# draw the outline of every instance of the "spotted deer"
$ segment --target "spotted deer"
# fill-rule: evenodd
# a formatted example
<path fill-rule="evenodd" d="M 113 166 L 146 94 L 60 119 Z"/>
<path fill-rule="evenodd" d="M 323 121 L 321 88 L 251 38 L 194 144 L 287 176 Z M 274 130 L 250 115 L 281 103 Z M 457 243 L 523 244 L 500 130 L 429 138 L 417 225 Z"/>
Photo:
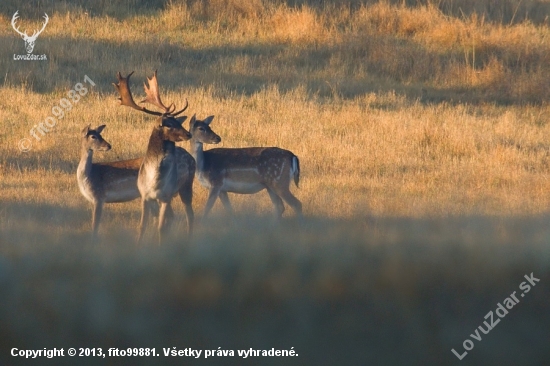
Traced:
<path fill-rule="evenodd" d="M 175 142 L 190 140 L 191 134 L 181 126 L 187 117 L 176 117 L 187 109 L 188 103 L 180 111 L 175 111 L 175 105 L 166 106 L 161 100 L 157 78 L 156 70 L 153 76 L 147 79 L 148 86 L 144 84 L 146 98 L 140 103 L 148 103 L 162 110 L 162 112 L 151 111 L 136 104 L 132 96 L 129 85 L 129 80 L 133 72 L 124 78 L 120 73 L 117 74 L 118 84 L 113 84 L 120 95 L 119 99 L 122 105 L 130 107 L 139 111 L 159 117 L 156 122 L 151 133 L 145 155 L 140 165 L 137 181 L 137 185 L 142 201 L 142 211 L 139 229 L 138 242 L 141 242 L 148 221 L 149 215 L 158 202 L 159 208 L 159 220 L 158 225 L 159 243 L 162 243 L 168 229 L 166 214 L 172 212 L 171 203 L 172 197 L 178 192 L 185 205 L 190 233 L 194 216 L 192 206 L 192 187 L 196 166 L 195 161 L 191 155 L 182 148 L 175 146 Z"/>
<path fill-rule="evenodd" d="M 218 197 L 227 211 L 231 212 L 232 208 L 228 196 L 228 192 L 243 194 L 253 194 L 266 189 L 275 208 L 275 217 L 280 218 L 285 210 L 283 200 L 300 216 L 302 212 L 302 203 L 290 192 L 290 183 L 292 179 L 298 188 L 300 172 L 298 157 L 291 152 L 277 147 L 221 148 L 203 150 L 203 144 L 218 144 L 222 140 L 209 126 L 215 116 L 210 116 L 203 120 L 198 120 L 194 114 L 190 121 L 191 145 L 190 150 L 197 163 L 197 176 L 199 183 L 209 189 L 209 193 L 203 216 L 207 216 Z"/>

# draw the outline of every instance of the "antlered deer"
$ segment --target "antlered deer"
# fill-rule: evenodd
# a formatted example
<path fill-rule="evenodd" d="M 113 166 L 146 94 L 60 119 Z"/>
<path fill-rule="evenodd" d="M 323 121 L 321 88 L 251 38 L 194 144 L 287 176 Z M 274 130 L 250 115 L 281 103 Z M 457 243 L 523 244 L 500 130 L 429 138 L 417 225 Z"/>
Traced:
<path fill-rule="evenodd" d="M 210 190 L 204 213 L 205 218 L 214 204 L 217 196 L 228 211 L 232 210 L 228 196 L 228 192 L 243 194 L 253 194 L 266 189 L 276 210 L 276 217 L 280 218 L 284 211 L 283 199 L 300 216 L 302 212 L 302 203 L 290 192 L 290 183 L 292 179 L 298 187 L 300 173 L 299 158 L 290 151 L 275 147 L 225 148 L 217 148 L 204 151 L 203 144 L 217 144 L 222 140 L 209 126 L 215 116 L 210 116 L 203 120 L 197 120 L 194 114 L 190 121 L 191 145 L 190 150 L 197 163 L 197 176 L 200 183 Z"/>
<path fill-rule="evenodd" d="M 104 203 L 119 203 L 131 201 L 141 196 L 137 186 L 137 181 L 142 158 L 120 161 L 101 163 L 93 163 L 93 151 L 107 151 L 111 149 L 111 145 L 100 135 L 106 126 L 104 124 L 93 130 L 89 124 L 81 131 L 81 158 L 77 170 L 77 182 L 82 195 L 93 204 L 92 225 L 92 236 L 93 240 L 97 239 L 98 230 L 101 218 Z M 190 214 L 188 221 L 189 230 L 192 230 L 193 214 L 190 201 L 184 201 L 184 205 L 189 206 Z M 187 187 L 182 187 L 180 194 L 182 201 L 188 196 Z M 156 216 L 158 216 L 158 206 L 153 208 Z M 173 218 L 173 212 L 166 213 L 169 218 Z"/>
<path fill-rule="evenodd" d="M 188 131 L 183 128 L 182 124 L 186 117 L 176 117 L 187 109 L 188 102 L 182 110 L 176 111 L 173 104 L 167 107 L 161 102 L 157 79 L 156 70 L 153 77 L 148 79 L 148 86 L 144 84 L 146 98 L 140 103 L 150 103 L 163 111 L 155 112 L 139 106 L 134 101 L 129 86 L 129 79 L 133 72 L 126 77 L 122 77 L 120 73 L 117 74 L 118 84 L 113 84 L 119 93 L 121 104 L 148 114 L 159 116 L 151 134 L 146 153 L 139 169 L 137 184 L 142 200 L 142 212 L 139 230 L 138 242 L 140 242 L 146 227 L 150 212 L 157 202 L 160 206 L 158 227 L 159 237 L 159 242 L 162 242 L 168 228 L 166 221 L 166 213 L 171 211 L 171 199 L 178 191 L 186 206 L 188 222 L 193 220 L 192 199 L 192 187 L 196 166 L 195 161 L 191 155 L 183 149 L 175 146 L 175 142 L 187 140 L 191 137 Z"/>

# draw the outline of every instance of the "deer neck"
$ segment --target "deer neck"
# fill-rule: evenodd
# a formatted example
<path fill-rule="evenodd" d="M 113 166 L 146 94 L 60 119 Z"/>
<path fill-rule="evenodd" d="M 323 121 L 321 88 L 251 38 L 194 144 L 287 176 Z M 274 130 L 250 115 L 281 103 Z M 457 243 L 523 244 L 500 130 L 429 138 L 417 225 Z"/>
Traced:
<path fill-rule="evenodd" d="M 92 174 L 92 166 L 93 150 L 86 147 L 82 145 L 81 154 L 81 158 L 77 170 L 77 180 L 80 191 L 85 198 L 90 202 L 95 203 L 97 200 L 94 187 L 94 180 Z"/>
<path fill-rule="evenodd" d="M 89 177 L 91 173 L 93 162 L 92 164 L 93 158 L 93 150 L 83 146 L 81 150 L 81 158 L 79 163 L 78 170 L 79 174 L 83 174 L 87 177 Z"/>
<path fill-rule="evenodd" d="M 172 141 L 166 140 L 161 128 L 155 127 L 150 137 L 146 155 L 145 160 L 161 160 L 166 156 L 175 153 L 175 143 Z"/>
<path fill-rule="evenodd" d="M 191 154 L 194 158 L 196 162 L 197 166 L 197 169 L 200 171 L 204 170 L 204 156 L 203 143 L 199 141 L 197 141 L 193 139 L 191 142 L 190 146 Z"/>

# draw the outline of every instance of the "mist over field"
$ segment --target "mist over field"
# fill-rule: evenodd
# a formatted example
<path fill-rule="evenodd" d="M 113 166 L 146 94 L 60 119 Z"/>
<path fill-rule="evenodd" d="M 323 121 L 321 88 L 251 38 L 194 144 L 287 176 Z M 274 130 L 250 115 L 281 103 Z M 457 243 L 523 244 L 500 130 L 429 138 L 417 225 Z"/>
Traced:
<path fill-rule="evenodd" d="M 218 365 L 546 365 L 550 357 L 550 226 L 550 113 L 550 27 L 550 1 L 455 1 L 411 0 L 403 1 L 163 0 L 25 1 L 5 0 L 0 5 L 0 231 L 0 365 L 191 364 Z M 201 218 L 209 192 L 195 179 L 192 205 L 197 219 L 192 239 L 188 238 L 184 210 L 179 198 L 173 200 L 175 219 L 166 242 L 158 246 L 155 222 L 146 230 L 144 244 L 135 244 L 142 206 L 139 201 L 105 205 L 97 242 L 91 240 L 91 206 L 79 191 L 76 176 L 83 127 L 106 125 L 102 135 L 113 149 L 94 153 L 94 163 L 143 157 L 156 118 L 120 105 L 112 83 L 133 71 L 131 87 L 136 102 L 144 98 L 142 83 L 157 70 L 162 100 L 180 106 L 189 101 L 185 116 L 214 117 L 211 127 L 223 139 L 217 147 L 275 146 L 292 151 L 301 163 L 299 189 L 292 182 L 291 191 L 304 204 L 301 218 L 287 205 L 281 222 L 273 220 L 273 205 L 265 190 L 255 195 L 229 194 L 233 215 L 217 202 L 208 219 Z M 27 359 L 12 352 L 64 348 L 64 357 Z M 109 349 L 154 348 L 158 356 L 126 357 L 109 354 Z M 30 36 L 39 29 L 32 53 L 11 24 L 17 11 L 16 28 Z M 101 349 L 103 356 L 67 356 L 68 348 Z M 165 356 L 166 351 L 200 349 L 202 356 Z M 261 356 L 274 348 L 295 356 Z M 189 150 L 187 141 L 177 145 Z"/>

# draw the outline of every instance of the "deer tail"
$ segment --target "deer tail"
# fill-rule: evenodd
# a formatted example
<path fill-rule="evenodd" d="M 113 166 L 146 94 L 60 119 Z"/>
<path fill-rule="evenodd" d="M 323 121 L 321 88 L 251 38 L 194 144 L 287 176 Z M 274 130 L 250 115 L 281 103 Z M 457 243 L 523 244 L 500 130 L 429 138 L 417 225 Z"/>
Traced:
<path fill-rule="evenodd" d="M 293 177 L 293 179 L 297 187 L 299 187 L 300 173 L 300 167 L 299 160 L 297 156 L 293 155 L 292 157 L 291 172 L 291 177 Z"/>

